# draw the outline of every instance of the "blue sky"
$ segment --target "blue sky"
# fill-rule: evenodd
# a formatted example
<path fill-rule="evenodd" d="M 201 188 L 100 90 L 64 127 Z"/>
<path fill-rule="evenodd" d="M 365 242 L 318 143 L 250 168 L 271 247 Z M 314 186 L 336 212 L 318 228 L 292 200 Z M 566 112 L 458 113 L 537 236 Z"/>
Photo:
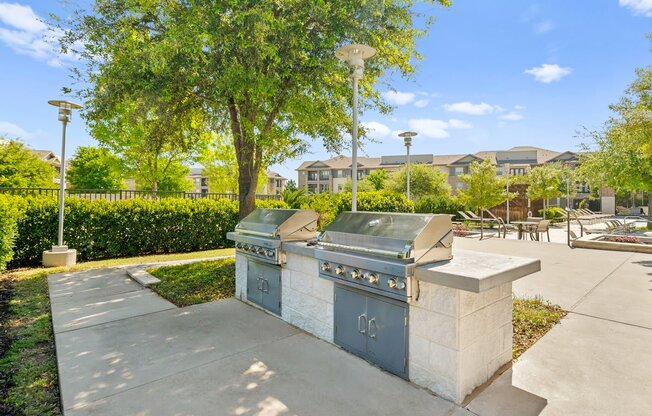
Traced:
<path fill-rule="evenodd" d="M 574 1 L 552 0 L 536 2 L 506 0 L 484 1 L 454 0 L 451 8 L 419 5 L 437 18 L 427 38 L 419 41 L 418 48 L 425 58 L 417 64 L 418 72 L 409 80 L 394 78 L 391 82 L 396 91 L 386 91 L 386 98 L 397 107 L 389 117 L 367 112 L 360 120 L 373 130 L 371 136 L 379 142 L 366 144 L 360 153 L 371 156 L 402 153 L 405 149 L 395 133 L 409 129 L 419 133 L 413 144 L 412 153 L 452 154 L 504 149 L 520 145 L 532 145 L 559 150 L 576 150 L 583 139 L 576 134 L 584 127 L 597 129 L 609 115 L 608 105 L 617 101 L 626 87 L 635 77 L 634 68 L 650 65 L 652 56 L 646 34 L 652 31 L 652 0 L 594 0 Z M 52 12 L 61 13 L 61 7 L 54 0 L 5 2 L 0 1 L 0 132 L 19 137 L 33 148 L 60 151 L 60 128 L 55 108 L 47 105 L 47 100 L 61 97 L 61 87 L 70 84 L 69 67 L 73 58 L 58 55 L 55 48 L 42 39 L 46 27 L 37 20 Z M 78 115 L 70 125 L 68 154 L 72 154 L 77 146 L 95 144 Z M 296 160 L 272 168 L 289 178 L 297 179 L 295 169 L 302 161 Z M 301 159 L 319 159 L 329 157 L 319 142 L 313 142 L 311 153 Z"/>

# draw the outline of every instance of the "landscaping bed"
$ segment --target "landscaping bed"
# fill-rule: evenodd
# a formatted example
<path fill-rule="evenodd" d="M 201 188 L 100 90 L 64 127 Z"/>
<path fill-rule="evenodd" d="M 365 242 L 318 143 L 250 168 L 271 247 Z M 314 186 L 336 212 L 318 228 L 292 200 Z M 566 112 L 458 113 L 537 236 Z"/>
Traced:
<path fill-rule="evenodd" d="M 513 359 L 515 360 L 549 331 L 552 327 L 560 322 L 567 312 L 560 307 L 552 304 L 538 297 L 532 298 L 521 298 L 515 296 L 513 300 Z"/>
<path fill-rule="evenodd" d="M 180 265 L 159 267 L 147 270 L 152 275 L 162 281 L 149 287 L 163 297 L 176 305 L 181 307 L 233 297 L 235 293 L 235 258 L 229 258 L 212 261 L 206 261 Z"/>

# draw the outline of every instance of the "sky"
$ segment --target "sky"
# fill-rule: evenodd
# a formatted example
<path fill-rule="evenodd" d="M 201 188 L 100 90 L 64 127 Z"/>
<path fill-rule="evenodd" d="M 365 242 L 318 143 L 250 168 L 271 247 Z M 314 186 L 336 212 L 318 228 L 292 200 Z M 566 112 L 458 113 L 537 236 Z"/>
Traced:
<path fill-rule="evenodd" d="M 412 153 L 463 154 L 486 150 L 502 150 L 517 146 L 531 145 L 560 151 L 577 150 L 580 143 L 588 141 L 579 133 L 585 129 L 598 129 L 610 115 L 609 104 L 616 102 L 635 77 L 634 69 L 652 64 L 651 42 L 645 36 L 652 31 L 652 0 L 565 0 L 527 1 L 501 0 L 487 1 L 453 0 L 450 8 L 422 4 L 417 7 L 436 18 L 427 36 L 419 40 L 417 48 L 424 58 L 416 64 L 417 72 L 407 80 L 388 74 L 391 89 L 379 86 L 385 97 L 395 108 L 390 116 L 367 112 L 360 117 L 374 141 L 365 143 L 359 154 L 369 156 L 403 154 L 405 149 L 398 133 L 407 129 L 419 133 L 413 142 Z M 61 126 L 57 119 L 57 110 L 47 104 L 48 100 L 62 98 L 61 87 L 71 86 L 70 69 L 76 58 L 59 54 L 42 20 L 52 13 L 63 15 L 68 11 L 54 0 L 4 2 L 0 0 L 0 134 L 20 139 L 32 148 L 60 151 Z M 312 141 L 310 153 L 270 168 L 296 181 L 296 169 L 303 160 L 331 158 L 319 141 Z M 69 127 L 67 154 L 72 155 L 77 146 L 96 145 L 79 115 L 74 115 Z"/>

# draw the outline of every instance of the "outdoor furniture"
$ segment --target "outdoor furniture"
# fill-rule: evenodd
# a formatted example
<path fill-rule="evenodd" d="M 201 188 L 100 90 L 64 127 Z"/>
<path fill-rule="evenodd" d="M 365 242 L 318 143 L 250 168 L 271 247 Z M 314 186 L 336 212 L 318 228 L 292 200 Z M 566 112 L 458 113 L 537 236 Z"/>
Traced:
<path fill-rule="evenodd" d="M 531 221 L 527 220 L 529 221 L 512 221 L 511 224 L 513 224 L 517 226 L 518 235 L 518 239 L 521 240 L 529 233 L 528 228 L 529 227 L 538 225 L 540 221 Z"/>
<path fill-rule="evenodd" d="M 535 241 L 541 241 L 541 234 L 545 233 L 547 236 L 548 242 L 550 242 L 549 228 L 551 221 L 549 220 L 543 220 L 538 222 L 535 226 L 529 226 L 528 231 L 531 239 Z"/>

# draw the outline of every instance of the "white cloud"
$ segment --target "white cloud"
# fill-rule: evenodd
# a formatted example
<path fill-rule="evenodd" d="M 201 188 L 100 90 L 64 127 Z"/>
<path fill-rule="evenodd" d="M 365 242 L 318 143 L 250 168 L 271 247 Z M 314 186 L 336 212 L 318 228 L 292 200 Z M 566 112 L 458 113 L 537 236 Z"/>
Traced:
<path fill-rule="evenodd" d="M 536 22 L 533 26 L 533 31 L 537 34 L 543 34 L 548 32 L 554 29 L 555 28 L 554 23 L 550 20 L 548 19 Z"/>
<path fill-rule="evenodd" d="M 414 106 L 419 108 L 423 108 L 427 106 L 429 104 L 429 100 L 425 99 L 421 99 L 414 102 Z"/>
<path fill-rule="evenodd" d="M 461 102 L 450 104 L 444 104 L 443 107 L 446 111 L 466 114 L 473 115 L 484 115 L 492 113 L 496 108 L 493 106 L 484 102 L 476 104 L 466 101 L 468 102 Z"/>
<path fill-rule="evenodd" d="M 414 101 L 415 97 L 414 93 L 407 92 L 393 91 L 387 91 L 382 94 L 390 104 L 397 105 L 404 105 Z"/>
<path fill-rule="evenodd" d="M 510 111 L 510 112 L 506 114 L 501 116 L 500 118 L 504 120 L 515 121 L 522 120 L 524 117 L 520 112 L 516 111 Z"/>
<path fill-rule="evenodd" d="M 448 121 L 436 119 L 429 119 L 412 119 L 407 122 L 410 129 L 416 132 L 421 136 L 428 138 L 445 138 L 450 136 L 449 129 L 469 129 L 473 127 L 470 123 L 456 119 L 449 119 Z"/>
<path fill-rule="evenodd" d="M 556 64 L 543 64 L 539 67 L 535 67 L 525 70 L 524 73 L 528 74 L 533 75 L 536 81 L 544 83 L 549 83 L 553 82 L 558 81 L 565 76 L 570 74 L 572 72 L 572 68 L 568 67 L 561 67 Z"/>
<path fill-rule="evenodd" d="M 648 17 L 652 17 L 652 0 L 619 0 L 619 6 L 629 8 L 636 15 L 643 15 Z"/>
<path fill-rule="evenodd" d="M 26 139 L 33 137 L 33 133 L 31 133 L 12 123 L 5 121 L 0 121 L 0 136 L 4 136 L 6 135 L 8 139 L 13 139 L 17 138 Z"/>
<path fill-rule="evenodd" d="M 77 59 L 73 54 L 60 54 L 57 42 L 62 35 L 60 31 L 49 30 L 47 26 L 33 10 L 30 6 L 1 2 L 0 7 L 0 41 L 19 54 L 26 55 L 44 62 L 52 66 L 62 66 L 63 61 Z"/>
<path fill-rule="evenodd" d="M 434 119 L 413 119 L 408 122 L 410 129 L 425 137 L 430 138 L 445 138 L 450 136 L 447 130 L 449 128 L 449 124 L 446 121 Z"/>
<path fill-rule="evenodd" d="M 525 110 L 526 108 L 525 106 L 519 105 L 514 105 L 514 109 L 517 110 Z"/>
<path fill-rule="evenodd" d="M 385 137 L 389 135 L 391 131 L 389 127 L 384 124 L 374 121 L 369 122 L 362 122 L 361 125 L 367 132 L 368 136 L 371 138 L 380 138 Z"/>
<path fill-rule="evenodd" d="M 472 124 L 461 120 L 455 119 L 449 119 L 448 123 L 450 128 L 453 129 L 469 129 L 473 127 Z"/>

